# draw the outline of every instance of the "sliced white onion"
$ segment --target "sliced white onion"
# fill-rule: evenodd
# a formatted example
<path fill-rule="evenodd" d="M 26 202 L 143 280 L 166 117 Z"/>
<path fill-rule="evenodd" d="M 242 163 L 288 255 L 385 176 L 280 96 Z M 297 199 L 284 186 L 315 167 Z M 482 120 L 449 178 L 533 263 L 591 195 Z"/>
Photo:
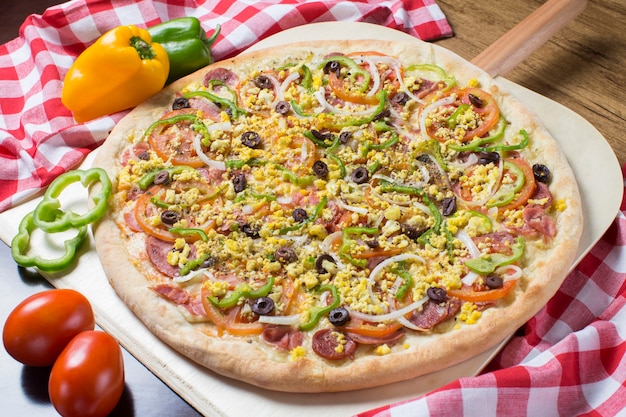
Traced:
<path fill-rule="evenodd" d="M 280 86 L 280 90 L 284 93 L 289 87 L 291 83 L 299 79 L 300 75 L 298 71 L 294 71 L 287 76 Z"/>
<path fill-rule="evenodd" d="M 327 101 L 325 95 L 325 91 L 323 87 L 320 87 L 320 89 L 314 93 L 314 95 L 322 107 L 326 110 L 330 112 L 338 115 L 353 116 L 367 116 L 373 114 L 377 110 L 377 106 L 371 106 L 364 110 L 358 111 L 354 111 L 346 110 L 346 108 L 341 108 L 334 106 Z"/>
<path fill-rule="evenodd" d="M 417 326 L 411 322 L 403 316 L 398 318 L 398 322 L 402 324 L 403 326 L 416 331 L 421 331 L 423 332 L 428 330 L 429 329 L 424 329 Z"/>
<path fill-rule="evenodd" d="M 400 309 L 384 314 L 379 315 L 373 314 L 369 314 L 356 311 L 349 309 L 350 316 L 364 321 L 376 323 L 384 322 L 388 321 L 397 320 L 409 313 L 422 306 L 428 299 L 428 297 L 423 297 L 423 298 L 412 303 Z"/>
<path fill-rule="evenodd" d="M 466 169 L 475 165 L 478 163 L 478 155 L 475 153 L 471 153 L 464 162 L 459 162 L 449 161 L 448 164 L 451 167 L 462 170 L 462 169 Z"/>
<path fill-rule="evenodd" d="M 425 102 L 410 91 L 404 82 L 404 79 L 403 79 L 401 70 L 399 64 L 398 66 L 394 66 L 394 70 L 396 74 L 396 77 L 401 87 L 401 90 L 407 94 L 410 98 L 420 104 L 424 104 Z"/>
<path fill-rule="evenodd" d="M 194 148 L 198 157 L 203 161 L 206 165 L 219 170 L 224 171 L 226 170 L 226 166 L 224 162 L 215 160 L 208 158 L 202 150 L 201 144 L 202 134 L 197 134 L 193 141 Z"/>
<path fill-rule="evenodd" d="M 465 285 L 469 286 L 473 285 L 476 280 L 477 280 L 479 276 L 480 275 L 472 271 L 469 271 L 466 275 L 461 278 L 461 280 Z"/>
<path fill-rule="evenodd" d="M 337 199 L 336 201 L 338 206 L 339 206 L 345 210 L 351 211 L 360 214 L 364 215 L 368 214 L 368 210 L 366 208 L 358 207 L 346 204 L 341 199 Z"/>
<path fill-rule="evenodd" d="M 277 203 L 278 203 L 282 205 L 286 205 L 292 203 L 293 199 L 294 198 L 290 195 L 288 196 L 280 196 L 276 198 Z"/>
<path fill-rule="evenodd" d="M 404 253 L 406 254 L 401 254 L 390 257 L 386 259 L 377 265 L 370 273 L 368 280 L 374 281 L 379 273 L 385 268 L 389 265 L 395 262 L 399 262 L 407 260 L 411 260 L 418 261 L 425 264 L 425 259 L 418 255 L 410 253 Z"/>
<path fill-rule="evenodd" d="M 438 100 L 426 106 L 421 112 L 419 120 L 421 133 L 423 137 L 428 140 L 430 139 L 427 132 L 426 120 L 428 115 L 440 107 L 452 104 L 456 99 L 456 94 L 451 94 L 451 95 Z"/>
<path fill-rule="evenodd" d="M 381 77 L 376 66 L 375 61 L 371 57 L 367 56 L 360 56 L 355 59 L 355 62 L 360 63 L 368 63 L 368 71 L 371 76 L 371 80 L 373 83 L 372 87 L 366 95 L 370 97 L 374 95 L 380 87 L 381 83 Z"/>
<path fill-rule="evenodd" d="M 294 315 L 286 316 L 276 316 L 262 315 L 258 317 L 258 322 L 266 324 L 283 325 L 295 325 L 299 323 L 301 317 L 299 313 Z"/>
<path fill-rule="evenodd" d="M 337 231 L 326 236 L 326 238 L 322 241 L 320 245 L 320 249 L 325 253 L 329 253 L 331 252 L 332 244 L 336 239 L 341 239 L 342 232 L 341 231 Z"/>
<path fill-rule="evenodd" d="M 456 233 L 455 237 L 460 240 L 463 245 L 467 248 L 468 252 L 472 258 L 476 258 L 480 256 L 481 252 L 469 235 L 465 231 L 461 229 Z"/>
<path fill-rule="evenodd" d="M 273 108 L 273 105 L 280 101 L 284 100 L 284 96 L 283 91 L 281 87 L 281 83 L 273 76 L 268 74 L 264 74 L 264 76 L 268 78 L 272 83 L 273 87 L 273 90 L 275 94 L 275 98 L 272 103 L 271 105 Z"/>
<path fill-rule="evenodd" d="M 507 265 L 497 268 L 494 272 L 497 274 L 502 276 L 504 281 L 516 280 L 522 277 L 522 270 L 518 265 L 510 264 L 512 265 Z"/>
<path fill-rule="evenodd" d="M 205 278 L 207 270 L 206 268 L 202 268 L 202 269 L 193 270 L 186 274 L 181 276 L 174 276 L 172 279 L 173 282 L 178 283 L 188 283 L 201 276 Z"/>

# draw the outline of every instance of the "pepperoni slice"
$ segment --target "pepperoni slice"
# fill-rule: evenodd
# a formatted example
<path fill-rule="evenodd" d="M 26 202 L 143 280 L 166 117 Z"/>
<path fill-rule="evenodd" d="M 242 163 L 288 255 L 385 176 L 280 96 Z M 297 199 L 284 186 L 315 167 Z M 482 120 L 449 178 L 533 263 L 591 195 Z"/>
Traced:
<path fill-rule="evenodd" d="M 328 360 L 340 360 L 348 357 L 352 357 L 357 347 L 357 343 L 347 335 L 339 331 L 331 329 L 318 330 L 313 336 L 312 341 L 312 347 L 316 354 Z M 342 348 L 338 347 L 343 344 Z"/>
<path fill-rule="evenodd" d="M 442 303 L 437 303 L 430 301 L 426 304 L 421 312 L 414 312 L 408 319 L 415 325 L 421 329 L 427 330 L 432 328 L 438 324 L 443 322 L 455 316 L 461 307 L 462 302 L 457 298 L 450 298 Z"/>
<path fill-rule="evenodd" d="M 172 243 L 161 240 L 153 236 L 149 235 L 146 240 L 146 251 L 150 260 L 157 270 L 169 277 L 175 277 L 179 272 L 179 267 L 170 265 L 167 261 L 167 255 L 174 245 Z"/>

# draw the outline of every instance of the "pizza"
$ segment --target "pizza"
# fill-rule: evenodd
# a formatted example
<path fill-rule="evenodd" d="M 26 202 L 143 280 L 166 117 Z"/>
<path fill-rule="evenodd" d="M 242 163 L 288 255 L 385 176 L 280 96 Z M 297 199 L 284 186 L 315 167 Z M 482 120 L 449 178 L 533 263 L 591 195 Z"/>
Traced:
<path fill-rule="evenodd" d="M 292 392 L 327 392 L 353 390 L 410 379 L 462 362 L 498 344 L 532 317 L 558 289 L 574 260 L 582 230 L 581 200 L 574 175 L 558 146 L 533 113 L 479 69 L 446 50 L 428 43 L 363 40 L 296 43 L 247 53 L 211 65 L 171 84 L 123 118 L 100 148 L 94 164 L 106 169 L 115 186 L 107 214 L 95 229 L 96 248 L 109 281 L 121 299 L 154 334 L 183 355 L 216 373 L 267 389 Z"/>

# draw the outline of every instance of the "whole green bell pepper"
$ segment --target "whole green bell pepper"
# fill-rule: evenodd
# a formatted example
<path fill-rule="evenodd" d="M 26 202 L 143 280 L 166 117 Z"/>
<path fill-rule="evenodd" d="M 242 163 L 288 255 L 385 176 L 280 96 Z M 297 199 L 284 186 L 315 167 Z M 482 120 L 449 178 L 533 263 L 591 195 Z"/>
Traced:
<path fill-rule="evenodd" d="M 48 187 L 41 202 L 37 205 L 33 213 L 33 221 L 36 226 L 48 233 L 52 233 L 85 226 L 101 219 L 106 213 L 108 206 L 108 199 L 112 190 L 112 185 L 107 173 L 103 168 L 91 168 L 87 170 L 72 170 L 58 176 Z M 93 184 L 100 183 L 101 189 L 90 197 L 95 206 L 85 213 L 79 214 L 72 211 L 62 211 L 59 196 L 71 184 L 81 182 L 84 187 L 88 187 Z"/>
<path fill-rule="evenodd" d="M 83 226 L 79 228 L 76 236 L 64 241 L 65 253 L 57 258 L 47 258 L 37 255 L 30 255 L 29 253 L 31 234 L 37 227 L 33 220 L 34 212 L 30 212 L 24 217 L 20 223 L 18 233 L 12 240 L 11 245 L 11 251 L 13 259 L 20 265 L 24 267 L 37 267 L 39 270 L 49 272 L 57 272 L 65 269 L 71 265 L 74 260 L 76 253 L 85 241 L 87 236 L 88 226 Z"/>
<path fill-rule="evenodd" d="M 158 43 L 166 50 L 170 63 L 170 70 L 168 78 L 166 82 L 168 84 L 178 79 L 210 64 L 214 61 L 211 51 L 211 47 L 217 38 L 220 32 L 221 26 L 217 25 L 212 35 L 209 39 L 198 18 L 192 17 L 181 17 L 164 22 L 147 29 L 152 38 L 152 42 Z"/>

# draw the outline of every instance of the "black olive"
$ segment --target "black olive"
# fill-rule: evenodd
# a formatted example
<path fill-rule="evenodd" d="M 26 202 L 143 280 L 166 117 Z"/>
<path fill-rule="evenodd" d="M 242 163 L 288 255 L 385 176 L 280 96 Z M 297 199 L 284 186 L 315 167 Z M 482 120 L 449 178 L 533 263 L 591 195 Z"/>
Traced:
<path fill-rule="evenodd" d="M 209 268 L 217 264 L 218 260 L 216 257 L 212 256 L 209 256 L 205 259 L 204 259 L 201 265 L 202 268 Z"/>
<path fill-rule="evenodd" d="M 247 180 L 245 174 L 244 174 L 240 172 L 235 174 L 234 174 L 231 180 L 233 184 L 234 190 L 237 193 L 241 192 L 246 189 L 247 184 Z"/>
<path fill-rule="evenodd" d="M 432 302 L 440 303 L 444 301 L 445 301 L 447 294 L 445 289 L 438 287 L 430 287 L 427 291 L 427 295 Z"/>
<path fill-rule="evenodd" d="M 302 208 L 297 208 L 293 210 L 292 215 L 293 219 L 298 223 L 305 221 L 308 217 L 308 213 Z"/>
<path fill-rule="evenodd" d="M 168 171 L 164 170 L 159 172 L 158 172 L 154 178 L 153 183 L 157 185 L 166 184 L 168 184 L 170 180 L 170 175 Z"/>
<path fill-rule="evenodd" d="M 485 285 L 491 289 L 495 289 L 500 288 L 503 286 L 503 280 L 500 276 L 496 275 L 488 275 L 485 279 Z"/>
<path fill-rule="evenodd" d="M 341 65 L 336 61 L 330 61 L 325 64 L 323 71 L 326 74 L 333 72 L 338 76 L 340 75 L 341 67 Z"/>
<path fill-rule="evenodd" d="M 339 139 L 340 143 L 344 144 L 348 142 L 352 136 L 352 132 L 346 131 L 342 131 L 339 136 Z"/>
<path fill-rule="evenodd" d="M 242 134 L 241 139 L 242 144 L 250 148 L 256 148 L 261 142 L 261 138 L 259 134 L 255 132 L 251 131 L 247 131 Z"/>
<path fill-rule="evenodd" d="M 316 271 L 320 274 L 324 274 L 328 272 L 324 267 L 323 265 L 325 261 L 332 262 L 330 263 L 336 264 L 336 262 L 334 258 L 329 254 L 322 254 L 316 259 L 315 263 L 315 267 Z"/>
<path fill-rule="evenodd" d="M 342 326 L 346 324 L 350 320 L 350 316 L 349 312 L 346 308 L 342 307 L 338 307 L 330 311 L 328 315 L 328 318 L 331 324 L 335 326 Z"/>
<path fill-rule="evenodd" d="M 378 240 L 376 239 L 368 239 L 370 240 L 366 240 L 365 243 L 369 248 L 375 249 L 381 246 Z"/>
<path fill-rule="evenodd" d="M 293 262 L 297 260 L 297 256 L 293 248 L 287 246 L 283 246 L 279 248 L 278 248 L 275 253 L 275 257 L 279 262 L 284 263 L 289 263 Z"/>
<path fill-rule="evenodd" d="M 490 152 L 482 151 L 478 153 L 478 164 L 482 165 L 486 165 L 490 163 L 498 164 L 500 159 L 500 154 L 497 152 Z"/>
<path fill-rule="evenodd" d="M 170 210 L 166 210 L 162 212 L 160 216 L 162 223 L 169 225 L 172 225 L 179 221 L 181 217 L 181 215 L 177 212 Z"/>
<path fill-rule="evenodd" d="M 273 84 L 270 78 L 266 76 L 262 75 L 260 75 L 254 79 L 254 83 L 258 88 L 263 89 L 267 89 L 272 88 Z"/>
<path fill-rule="evenodd" d="M 315 161 L 312 168 L 315 175 L 320 178 L 326 178 L 329 172 L 329 169 L 326 163 L 320 160 L 316 160 L 318 161 Z"/>
<path fill-rule="evenodd" d="M 393 96 L 391 100 L 392 102 L 396 104 L 403 105 L 407 103 L 409 99 L 409 95 L 405 92 L 399 92 Z"/>
<path fill-rule="evenodd" d="M 420 154 L 420 155 L 416 157 L 416 160 L 422 163 L 430 163 L 431 161 L 431 159 L 429 155 L 427 154 Z"/>
<path fill-rule="evenodd" d="M 256 314 L 261 315 L 267 315 L 271 313 L 274 309 L 275 304 L 273 300 L 269 297 L 261 297 L 254 300 L 251 306 L 252 311 Z"/>
<path fill-rule="evenodd" d="M 449 197 L 451 198 L 446 198 L 442 200 L 442 214 L 445 216 L 449 216 L 455 213 L 457 208 L 456 202 L 456 198 L 454 197 Z"/>
<path fill-rule="evenodd" d="M 190 108 L 190 104 L 188 99 L 183 97 L 179 97 L 175 99 L 174 100 L 172 104 L 172 109 L 174 110 L 178 110 L 186 108 Z"/>
<path fill-rule="evenodd" d="M 484 105 L 485 104 L 483 100 L 477 96 L 473 95 L 474 94 L 469 94 L 468 97 L 471 104 L 478 108 L 482 108 Z"/>
<path fill-rule="evenodd" d="M 369 173 L 368 171 L 365 167 L 361 166 L 359 167 L 358 167 L 351 173 L 350 177 L 352 181 L 358 184 L 368 183 L 369 179 Z"/>
<path fill-rule="evenodd" d="M 391 114 L 389 109 L 386 109 L 382 111 L 374 116 L 373 121 L 382 121 L 387 118 L 390 117 Z"/>
<path fill-rule="evenodd" d="M 243 225 L 242 224 L 241 229 L 245 235 L 246 234 L 249 237 L 254 238 L 258 238 L 260 237 L 259 232 L 259 228 L 253 226 L 247 223 Z"/>
<path fill-rule="evenodd" d="M 333 139 L 333 134 L 329 132 L 324 133 L 314 129 L 312 131 L 311 129 L 311 134 L 317 139 L 321 141 L 325 141 L 327 140 L 332 141 Z"/>
<path fill-rule="evenodd" d="M 276 104 L 275 108 L 275 111 L 279 114 L 283 115 L 287 114 L 290 110 L 291 106 L 290 105 L 287 101 L 280 101 Z"/>
<path fill-rule="evenodd" d="M 144 151 L 137 155 L 137 159 L 146 161 L 150 159 L 150 154 L 148 151 Z"/>
<path fill-rule="evenodd" d="M 406 235 L 408 237 L 413 240 L 417 239 L 429 229 L 426 228 L 422 229 L 418 229 L 412 226 L 411 226 L 404 224 L 401 227 L 401 229 L 402 233 Z"/>
<path fill-rule="evenodd" d="M 532 168 L 533 170 L 534 177 L 538 182 L 549 183 L 551 176 L 551 175 L 550 171 L 548 167 L 542 164 L 534 164 Z"/>

